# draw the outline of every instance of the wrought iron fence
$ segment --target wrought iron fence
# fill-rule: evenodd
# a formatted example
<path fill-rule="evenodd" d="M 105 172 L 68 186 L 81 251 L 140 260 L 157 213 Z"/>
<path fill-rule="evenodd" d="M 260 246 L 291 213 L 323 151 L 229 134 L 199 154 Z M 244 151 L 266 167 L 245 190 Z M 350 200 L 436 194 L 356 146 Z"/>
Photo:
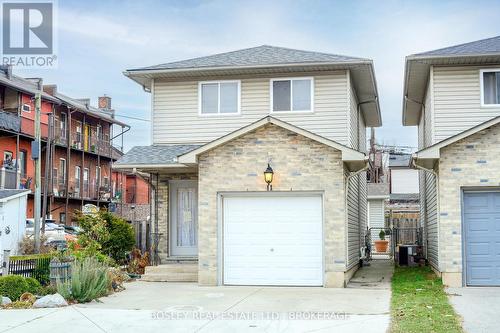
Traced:
<path fill-rule="evenodd" d="M 25 277 L 31 277 L 36 279 L 41 282 L 47 282 L 49 278 L 49 269 L 50 261 L 53 255 L 28 255 L 24 256 L 13 256 L 9 258 L 9 266 L 8 275 L 19 275 Z"/>

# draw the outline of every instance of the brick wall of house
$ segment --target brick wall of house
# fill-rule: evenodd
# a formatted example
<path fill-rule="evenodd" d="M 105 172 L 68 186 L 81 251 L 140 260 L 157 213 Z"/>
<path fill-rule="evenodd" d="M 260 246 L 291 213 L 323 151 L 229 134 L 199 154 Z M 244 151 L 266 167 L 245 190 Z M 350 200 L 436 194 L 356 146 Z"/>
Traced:
<path fill-rule="evenodd" d="M 442 149 L 439 165 L 439 269 L 442 273 L 444 283 L 453 286 L 461 286 L 463 265 L 462 250 L 462 216 L 461 205 L 462 189 L 469 187 L 500 188 L 500 125 L 496 125 L 468 137 Z"/>
<path fill-rule="evenodd" d="M 345 185 L 344 168 L 341 159 L 341 152 L 337 150 L 274 125 L 269 124 L 254 131 L 203 154 L 199 158 L 199 275 L 199 283 L 203 285 L 216 285 L 218 281 L 218 259 L 217 248 L 218 244 L 217 223 L 217 192 L 222 191 L 266 191 L 266 186 L 262 174 L 269 160 L 275 172 L 273 187 L 274 191 L 324 191 L 324 226 L 325 286 L 340 287 L 344 286 L 346 277 L 345 194 Z"/>

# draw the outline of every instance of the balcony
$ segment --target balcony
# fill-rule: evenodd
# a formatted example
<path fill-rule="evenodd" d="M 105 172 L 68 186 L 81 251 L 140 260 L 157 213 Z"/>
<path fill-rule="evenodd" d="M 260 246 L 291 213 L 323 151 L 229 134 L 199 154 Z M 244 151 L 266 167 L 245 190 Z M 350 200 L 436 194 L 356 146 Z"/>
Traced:
<path fill-rule="evenodd" d="M 0 168 L 0 189 L 15 189 L 22 188 L 20 185 L 19 187 L 17 181 L 18 177 L 18 173 L 15 168 L 11 168 L 7 166 L 3 166 L 1 167 Z"/>
<path fill-rule="evenodd" d="M 0 111 L 0 128 L 16 132 L 20 132 L 21 128 L 21 122 L 20 118 L 16 113 L 8 112 L 1 110 Z"/>
<path fill-rule="evenodd" d="M 109 140 L 105 138 L 104 139 L 100 139 L 93 137 L 86 137 L 79 133 L 71 133 L 71 148 L 104 156 L 112 157 L 112 153 L 111 144 Z"/>

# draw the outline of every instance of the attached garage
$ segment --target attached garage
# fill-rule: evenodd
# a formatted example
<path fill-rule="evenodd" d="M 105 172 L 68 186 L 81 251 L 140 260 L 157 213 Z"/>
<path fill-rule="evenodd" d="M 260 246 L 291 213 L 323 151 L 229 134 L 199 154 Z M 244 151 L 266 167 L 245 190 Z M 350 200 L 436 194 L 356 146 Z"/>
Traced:
<path fill-rule="evenodd" d="M 500 191 L 495 192 L 465 192 L 464 195 L 464 247 L 466 274 L 466 284 L 470 286 L 500 286 Z"/>
<path fill-rule="evenodd" d="M 323 217 L 322 194 L 283 192 L 279 193 L 263 192 L 252 194 L 230 194 L 222 196 L 222 229 L 223 283 L 227 285 L 271 285 L 294 286 L 323 286 Z"/>

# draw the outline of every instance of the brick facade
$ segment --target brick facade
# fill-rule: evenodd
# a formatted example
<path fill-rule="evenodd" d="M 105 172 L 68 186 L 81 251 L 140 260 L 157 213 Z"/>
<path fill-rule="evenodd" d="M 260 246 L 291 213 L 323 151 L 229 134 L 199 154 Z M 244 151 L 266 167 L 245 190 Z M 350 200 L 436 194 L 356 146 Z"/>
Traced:
<path fill-rule="evenodd" d="M 340 151 L 274 125 L 269 124 L 199 156 L 199 245 L 199 284 L 204 285 L 218 285 L 218 247 L 217 194 L 221 191 L 266 191 L 266 186 L 262 174 L 269 160 L 275 172 L 273 191 L 323 191 L 324 207 L 324 223 L 325 287 L 343 287 L 346 279 L 346 244 L 345 183 L 344 170 Z"/>
<path fill-rule="evenodd" d="M 442 149 L 438 168 L 439 180 L 439 269 L 442 274 L 444 284 L 452 286 L 462 286 L 463 261 L 462 254 L 462 197 L 463 189 L 472 188 L 491 188 L 498 189 L 500 185 L 500 172 L 500 125 L 496 125 L 470 136 Z"/>

